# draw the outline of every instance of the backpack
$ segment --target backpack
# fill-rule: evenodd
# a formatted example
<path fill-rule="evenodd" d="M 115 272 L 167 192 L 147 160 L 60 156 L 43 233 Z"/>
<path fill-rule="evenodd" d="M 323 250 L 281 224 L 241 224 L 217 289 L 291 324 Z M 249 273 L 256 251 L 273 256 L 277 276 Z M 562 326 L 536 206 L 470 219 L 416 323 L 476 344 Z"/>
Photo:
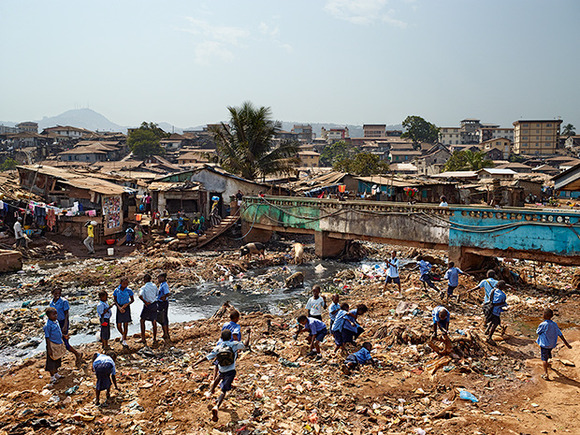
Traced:
<path fill-rule="evenodd" d="M 216 358 L 219 365 L 223 367 L 232 365 L 235 361 L 235 353 L 229 345 L 222 343 L 216 354 Z"/>

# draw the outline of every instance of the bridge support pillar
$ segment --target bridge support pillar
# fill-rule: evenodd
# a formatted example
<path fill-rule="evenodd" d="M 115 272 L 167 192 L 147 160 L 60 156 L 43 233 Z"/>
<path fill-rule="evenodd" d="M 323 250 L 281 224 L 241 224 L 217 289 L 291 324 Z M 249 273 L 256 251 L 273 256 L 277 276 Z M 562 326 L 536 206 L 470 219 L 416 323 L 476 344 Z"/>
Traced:
<path fill-rule="evenodd" d="M 336 257 L 341 254 L 344 249 L 346 245 L 346 240 L 333 238 L 329 237 L 328 232 L 318 231 L 315 234 L 315 254 L 322 258 L 327 258 Z"/>
<path fill-rule="evenodd" d="M 245 221 L 242 221 L 241 232 L 242 230 L 242 235 L 246 235 L 243 239 L 245 243 L 253 242 L 257 242 L 266 243 L 272 238 L 273 230 L 261 229 L 253 227 L 250 232 L 251 224 Z"/>
<path fill-rule="evenodd" d="M 464 270 L 472 268 L 478 269 L 481 265 L 483 261 L 486 257 L 469 252 L 468 253 L 464 247 L 456 246 L 449 246 L 448 250 L 448 254 L 449 260 L 454 262 L 456 267 L 458 267 Z"/>

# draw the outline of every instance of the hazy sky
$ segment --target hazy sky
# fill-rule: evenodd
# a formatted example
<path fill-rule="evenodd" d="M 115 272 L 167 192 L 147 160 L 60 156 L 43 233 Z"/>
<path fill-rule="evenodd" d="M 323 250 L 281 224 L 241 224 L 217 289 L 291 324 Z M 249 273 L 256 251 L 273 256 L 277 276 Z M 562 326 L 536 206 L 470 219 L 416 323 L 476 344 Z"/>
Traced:
<path fill-rule="evenodd" d="M 580 0 L 281 0 L 247 1 L 142 0 L 56 1 L 0 0 L 0 121 L 23 121 L 56 115 L 72 108 L 89 107 L 121 125 L 135 125 L 144 120 L 189 127 L 227 119 L 226 105 L 237 105 L 246 100 L 273 108 L 274 118 L 287 121 L 399 124 L 407 115 L 417 114 L 441 126 L 457 125 L 462 118 L 472 117 L 506 126 L 523 117 L 552 119 L 559 116 L 580 128 L 580 25 Z"/>

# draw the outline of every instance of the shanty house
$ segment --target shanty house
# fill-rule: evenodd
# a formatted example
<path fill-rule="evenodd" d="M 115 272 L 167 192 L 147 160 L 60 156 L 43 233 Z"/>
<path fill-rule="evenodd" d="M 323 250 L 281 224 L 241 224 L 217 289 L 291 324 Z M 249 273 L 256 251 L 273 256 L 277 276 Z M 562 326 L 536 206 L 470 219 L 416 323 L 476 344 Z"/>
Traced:
<path fill-rule="evenodd" d="M 47 203 L 54 204 L 59 210 L 56 231 L 66 235 L 86 236 L 83 226 L 87 220 L 95 220 L 100 224 L 97 232 L 96 237 L 113 235 L 123 232 L 124 219 L 127 215 L 129 198 L 135 194 L 135 190 L 115 184 L 111 182 L 84 174 L 48 166 L 31 165 L 27 166 L 18 166 L 19 180 L 21 186 L 43 197 Z"/>

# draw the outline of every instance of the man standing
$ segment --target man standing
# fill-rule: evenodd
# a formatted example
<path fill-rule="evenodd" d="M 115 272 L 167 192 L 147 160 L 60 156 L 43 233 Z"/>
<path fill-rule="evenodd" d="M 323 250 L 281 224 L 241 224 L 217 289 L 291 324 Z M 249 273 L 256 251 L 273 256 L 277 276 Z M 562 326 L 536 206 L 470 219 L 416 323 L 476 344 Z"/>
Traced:
<path fill-rule="evenodd" d="M 13 228 L 16 241 L 16 247 L 24 247 L 26 246 L 26 242 L 22 228 L 22 218 L 18 217 L 16 222 L 15 223 Z"/>
<path fill-rule="evenodd" d="M 87 229 L 87 236 L 85 240 L 83 242 L 85 246 L 86 246 L 88 250 L 88 254 L 92 254 L 91 255 L 95 254 L 94 245 L 94 226 L 92 221 L 86 221 L 85 225 Z"/>

